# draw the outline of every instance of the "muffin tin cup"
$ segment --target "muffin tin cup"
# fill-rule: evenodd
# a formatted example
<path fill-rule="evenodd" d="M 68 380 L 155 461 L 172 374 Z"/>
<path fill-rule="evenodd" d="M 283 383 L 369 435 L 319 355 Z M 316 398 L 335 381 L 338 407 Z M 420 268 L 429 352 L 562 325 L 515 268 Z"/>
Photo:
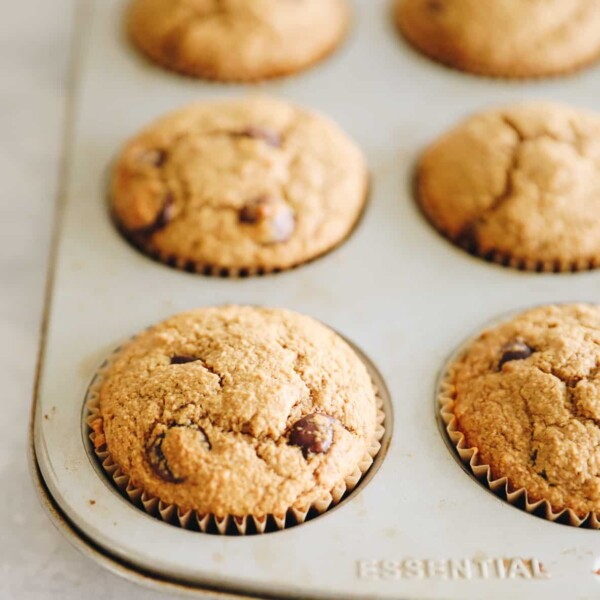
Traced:
<path fill-rule="evenodd" d="M 104 376 L 107 372 L 123 346 L 119 346 L 97 371 L 86 393 L 84 408 L 84 424 L 90 444 L 89 451 L 99 463 L 108 479 L 131 503 L 151 516 L 184 529 L 223 535 L 238 535 L 259 534 L 293 527 L 324 513 L 341 502 L 358 484 L 371 467 L 375 458 L 381 449 L 381 441 L 385 432 L 384 424 L 385 416 L 383 400 L 374 381 L 373 385 L 377 399 L 377 425 L 374 438 L 354 471 L 321 498 L 313 503 L 292 505 L 286 512 L 279 514 L 237 516 L 233 515 L 220 516 L 210 513 L 200 513 L 194 510 L 183 510 L 176 505 L 164 502 L 134 482 L 130 478 L 114 461 L 104 442 L 99 437 L 102 433 L 98 424 L 101 419 L 99 401 L 99 395 Z"/>
<path fill-rule="evenodd" d="M 282 68 L 257 76 L 236 77 L 232 76 L 225 77 L 219 76 L 216 72 L 206 69 L 202 73 L 169 64 L 162 59 L 159 53 L 152 55 L 145 49 L 132 39 L 128 26 L 126 30 L 128 44 L 131 50 L 137 54 L 140 61 L 144 63 L 147 68 L 159 69 L 167 75 L 174 75 L 188 80 L 206 85 L 222 85 L 227 86 L 261 84 L 302 75 L 306 72 L 323 64 L 345 46 L 356 25 L 354 11 L 350 10 L 347 19 L 346 25 L 340 36 L 309 61 L 301 65 L 295 65 L 288 68 Z"/>
<path fill-rule="evenodd" d="M 233 87 L 237 85 L 258 85 L 303 75 L 307 71 L 318 67 L 329 59 L 337 52 L 342 49 L 353 29 L 353 21 L 349 23 L 341 37 L 325 49 L 311 61 L 301 66 L 287 69 L 280 69 L 271 73 L 260 76 L 246 77 L 221 77 L 207 70 L 201 74 L 182 68 L 178 68 L 167 64 L 158 57 L 152 57 L 136 45 L 132 40 L 128 40 L 131 49 L 139 55 L 139 60 L 144 63 L 147 68 L 156 69 L 162 71 L 167 75 L 181 77 L 181 78 L 206 85 L 223 85 Z"/>
<path fill-rule="evenodd" d="M 235 279 L 244 278 L 266 276 L 293 270 L 316 261 L 334 251 L 344 244 L 353 234 L 361 222 L 368 200 L 368 190 L 363 207 L 357 219 L 346 236 L 331 247 L 316 255 L 299 262 L 284 266 L 267 267 L 263 266 L 241 267 L 228 267 L 203 263 L 195 260 L 179 257 L 162 252 L 141 242 L 133 236 L 117 223 L 114 215 L 112 219 L 119 232 L 130 245 L 147 257 L 168 267 L 193 274 L 211 277 L 231 278 Z"/>
<path fill-rule="evenodd" d="M 600 59 L 598 54 L 589 59 L 581 62 L 571 68 L 549 71 L 543 74 L 533 74 L 526 72 L 521 73 L 517 72 L 510 74 L 502 74 L 491 71 L 485 65 L 474 63 L 467 68 L 456 64 L 441 54 L 419 46 L 411 37 L 403 27 L 397 26 L 398 34 L 409 47 L 423 58 L 439 66 L 471 77 L 505 82 L 511 84 L 517 85 L 521 83 L 530 81 L 535 82 L 575 76 L 580 72 L 593 66 Z"/>
<path fill-rule="evenodd" d="M 473 241 L 458 239 L 447 234 L 432 215 L 423 206 L 427 204 L 427 200 L 422 192 L 420 181 L 420 171 L 421 155 L 414 169 L 412 185 L 412 194 L 417 207 L 424 218 L 441 236 L 454 245 L 476 258 L 501 266 L 531 273 L 547 273 L 564 274 L 591 271 L 600 268 L 600 256 L 583 258 L 575 260 L 561 259 L 560 258 L 542 261 L 531 258 L 518 257 L 496 249 L 482 251 Z"/>
<path fill-rule="evenodd" d="M 453 411 L 456 390 L 453 382 L 458 368 L 457 363 L 465 351 L 464 346 L 447 364 L 438 382 L 437 395 L 439 414 L 447 440 L 470 474 L 490 491 L 517 508 L 552 522 L 557 522 L 575 527 L 580 527 L 592 529 L 600 529 L 600 514 L 591 512 L 584 515 L 579 515 L 570 509 L 555 510 L 549 501 L 545 499 L 533 499 L 525 488 L 515 488 L 507 477 L 495 478 L 491 466 L 481 461 L 478 448 L 468 445 L 465 435 L 458 429 L 458 421 Z"/>
<path fill-rule="evenodd" d="M 205 263 L 197 260 L 180 257 L 161 251 L 147 242 L 144 238 L 134 235 L 124 227 L 121 224 L 111 208 L 111 200 L 110 189 L 113 170 L 116 161 L 113 160 L 104 173 L 104 184 L 107 191 L 106 196 L 107 207 L 112 223 L 126 242 L 143 255 L 165 266 L 188 273 L 210 277 L 231 278 L 235 279 L 265 276 L 294 270 L 314 262 L 335 251 L 346 243 L 355 233 L 362 221 L 370 201 L 371 191 L 371 175 L 367 169 L 362 206 L 354 222 L 344 237 L 330 247 L 323 250 L 317 254 L 300 261 L 284 266 L 240 266 L 230 267 Z"/>
<path fill-rule="evenodd" d="M 443 52 L 435 50 L 431 47 L 426 47 L 417 41 L 403 21 L 397 17 L 394 10 L 391 15 L 397 34 L 406 45 L 415 53 L 441 67 L 473 77 L 503 82 L 516 85 L 531 81 L 536 82 L 574 76 L 597 63 L 600 58 L 600 53 L 596 53 L 589 57 L 579 61 L 568 67 L 552 69 L 541 73 L 533 73 L 528 70 L 519 70 L 515 68 L 512 73 L 495 71 L 483 63 L 478 63 L 474 57 L 468 67 L 464 64 L 460 64 Z"/>

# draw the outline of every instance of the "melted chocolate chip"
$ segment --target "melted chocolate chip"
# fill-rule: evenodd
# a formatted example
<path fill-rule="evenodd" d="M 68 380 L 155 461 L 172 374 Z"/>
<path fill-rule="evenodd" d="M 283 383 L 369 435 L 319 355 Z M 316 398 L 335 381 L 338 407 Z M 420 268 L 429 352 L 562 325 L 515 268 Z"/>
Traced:
<path fill-rule="evenodd" d="M 438 13 L 443 11 L 445 7 L 442 1 L 443 0 L 429 0 L 427 3 L 427 9 L 432 12 Z"/>
<path fill-rule="evenodd" d="M 145 237 L 150 236 L 166 226 L 173 218 L 174 210 L 174 200 L 172 195 L 169 192 L 165 197 L 162 208 L 157 215 L 154 222 L 147 226 L 132 232 L 137 235 Z"/>
<path fill-rule="evenodd" d="M 255 226 L 255 236 L 260 243 L 265 244 L 281 243 L 287 241 L 291 236 L 295 228 L 295 218 L 293 210 L 282 200 L 272 196 L 263 196 L 249 202 L 240 210 L 239 217 L 240 222 L 249 225 Z"/>
<path fill-rule="evenodd" d="M 505 345 L 502 349 L 503 354 L 502 355 L 499 362 L 498 368 L 501 369 L 506 362 L 517 360 L 523 360 L 529 357 L 535 351 L 522 341 L 516 340 Z"/>
<path fill-rule="evenodd" d="M 251 125 L 242 130 L 234 133 L 235 136 L 244 137 L 263 140 L 264 142 L 273 147 L 277 148 L 281 147 L 281 138 L 278 132 L 269 128 Z"/>
<path fill-rule="evenodd" d="M 162 210 L 160 211 L 154 224 L 154 229 L 157 230 L 162 228 L 166 226 L 171 220 L 173 216 L 174 201 L 173 197 L 170 193 L 166 195 L 163 205 Z"/>
<path fill-rule="evenodd" d="M 268 201 L 266 197 L 261 197 L 248 203 L 240 210 L 239 217 L 240 222 L 248 224 L 253 224 L 268 217 Z"/>
<path fill-rule="evenodd" d="M 167 155 L 166 151 L 159 149 L 153 149 L 144 153 L 141 157 L 141 161 L 152 166 L 157 167 L 161 167 L 165 163 L 167 159 Z"/>
<path fill-rule="evenodd" d="M 181 355 L 176 355 L 171 358 L 171 365 L 176 365 L 185 364 L 198 361 L 201 360 L 198 358 L 189 356 Z"/>
<path fill-rule="evenodd" d="M 180 483 L 184 481 L 185 477 L 176 477 L 173 473 L 162 448 L 164 442 L 168 435 L 175 429 L 188 429 L 198 433 L 201 437 L 202 441 L 210 451 L 211 445 L 203 429 L 194 424 L 171 424 L 167 431 L 158 435 L 151 440 L 147 447 L 147 459 L 154 473 L 163 480 L 173 483 Z"/>
<path fill-rule="evenodd" d="M 314 413 L 304 417 L 295 423 L 292 427 L 289 438 L 290 443 L 301 448 L 305 457 L 311 454 L 326 453 L 331 447 L 333 440 L 333 417 L 320 414 Z"/>
<path fill-rule="evenodd" d="M 162 479 L 169 482 L 176 483 L 181 483 L 184 478 L 178 478 L 173 475 L 162 449 L 162 445 L 167 433 L 163 433 L 154 438 L 147 448 L 147 455 L 148 461 L 154 473 Z"/>

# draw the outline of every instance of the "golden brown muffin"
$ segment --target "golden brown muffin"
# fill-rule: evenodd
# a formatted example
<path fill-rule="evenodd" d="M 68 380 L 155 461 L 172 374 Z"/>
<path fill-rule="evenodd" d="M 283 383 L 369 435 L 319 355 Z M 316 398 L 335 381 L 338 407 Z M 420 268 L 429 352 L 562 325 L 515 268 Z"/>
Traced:
<path fill-rule="evenodd" d="M 341 43 L 347 32 L 350 20 L 350 11 L 346 0 L 181 0 L 133 0 L 128 17 L 129 33 L 136 46 L 155 62 L 169 69 L 193 76 L 224 81 L 254 81 L 288 74 L 307 68 L 327 56 Z"/>
<path fill-rule="evenodd" d="M 600 58 L 600 3 L 596 0 L 396 0 L 395 16 L 398 27 L 409 42 L 426 55 L 450 67 L 482 75 L 515 78 L 551 76 L 572 72 Z"/>
<path fill-rule="evenodd" d="M 490 465 L 492 480 L 507 478 L 509 491 L 525 489 L 530 503 L 546 499 L 555 513 L 569 508 L 581 518 L 592 512 L 600 512 L 600 305 L 561 305 L 534 308 L 484 332 L 470 344 L 449 370 L 452 400 L 442 408 L 455 417 L 454 428 L 464 436 L 463 448 L 477 449 L 479 465 Z"/>
<path fill-rule="evenodd" d="M 105 445 L 110 457 L 135 486 L 168 504 L 203 515 L 247 517 L 284 514 L 288 509 L 308 507 L 317 502 L 332 502 L 332 490 L 355 474 L 381 435 L 375 389 L 364 364 L 339 336 L 313 319 L 285 310 L 232 306 L 200 309 L 172 317 L 141 334 L 119 351 L 103 376 L 99 390 L 99 418 L 92 423 L 97 445 Z"/>
<path fill-rule="evenodd" d="M 316 258 L 337 246 L 351 233 L 361 214 L 367 198 L 368 174 L 364 159 L 359 149 L 335 124 L 325 118 L 273 98 L 248 99 L 194 104 L 167 116 L 148 127 L 126 145 L 116 164 L 112 184 L 112 211 L 122 233 L 145 253 L 167 264 L 199 273 L 241 275 L 270 272 L 291 268 Z"/>
<path fill-rule="evenodd" d="M 598 266 L 600 260 L 600 117 L 595 114 L 556 104 L 538 102 L 484 112 L 471 117 L 440 138 L 425 151 L 420 160 L 417 173 L 417 199 L 427 218 L 443 235 L 476 255 L 504 264 L 528 270 L 549 271 L 583 270 Z"/>

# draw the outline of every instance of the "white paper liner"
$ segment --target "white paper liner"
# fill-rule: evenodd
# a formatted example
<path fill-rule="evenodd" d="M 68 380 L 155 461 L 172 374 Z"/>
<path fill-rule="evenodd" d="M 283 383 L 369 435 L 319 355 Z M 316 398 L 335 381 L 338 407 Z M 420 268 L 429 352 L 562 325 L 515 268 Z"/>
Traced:
<path fill-rule="evenodd" d="M 469 447 L 464 435 L 458 428 L 458 423 L 453 410 L 455 402 L 456 389 L 453 383 L 458 366 L 459 356 L 453 358 L 450 364 L 440 378 L 438 389 L 438 396 L 440 415 L 445 425 L 445 431 L 460 458 L 474 476 L 486 485 L 488 489 L 515 507 L 523 509 L 528 513 L 541 517 L 553 522 L 557 521 L 576 527 L 584 527 L 592 529 L 600 529 L 600 514 L 591 512 L 582 517 L 577 515 L 573 510 L 568 508 L 555 511 L 548 500 L 531 500 L 525 488 L 512 489 L 509 479 L 505 477 L 494 479 L 490 465 L 480 462 L 479 451 L 477 447 Z"/>
<path fill-rule="evenodd" d="M 122 347 L 118 347 L 113 353 L 99 368 L 87 391 L 85 401 L 85 421 L 92 450 L 103 469 L 111 481 L 133 504 L 150 515 L 163 521 L 185 529 L 224 535 L 235 535 L 260 534 L 270 531 L 280 530 L 298 525 L 319 515 L 336 505 L 355 488 L 360 480 L 369 470 L 381 448 L 381 441 L 384 435 L 385 414 L 381 394 L 373 381 L 373 386 L 377 401 L 377 411 L 375 436 L 355 470 L 341 481 L 321 498 L 307 505 L 294 505 L 283 514 L 270 514 L 262 516 L 229 516 L 221 517 L 210 513 L 202 514 L 194 510 L 183 511 L 175 505 L 164 502 L 133 483 L 130 479 L 113 460 L 105 444 L 96 447 L 96 438 L 98 433 L 94 428 L 94 423 L 100 419 L 99 394 L 104 374 L 109 370 L 112 360 Z"/>

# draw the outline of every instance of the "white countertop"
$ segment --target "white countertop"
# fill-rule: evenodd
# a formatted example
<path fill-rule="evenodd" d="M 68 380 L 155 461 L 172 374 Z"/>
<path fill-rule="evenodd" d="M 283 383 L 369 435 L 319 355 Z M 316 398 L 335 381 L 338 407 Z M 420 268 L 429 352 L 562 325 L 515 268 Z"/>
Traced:
<path fill-rule="evenodd" d="M 0 168 L 3 179 L 0 207 L 0 377 L 3 387 L 0 424 L 0 470 L 3 484 L 0 488 L 0 599 L 5 600 L 61 599 L 66 600 L 159 599 L 167 596 L 130 584 L 103 570 L 74 550 L 49 521 L 39 504 L 30 479 L 27 460 L 27 435 L 52 219 L 57 189 L 66 88 L 72 10 L 76 0 L 19 0 L 4 11 L 0 24 L 0 69 L 3 81 L 0 97 Z"/>

